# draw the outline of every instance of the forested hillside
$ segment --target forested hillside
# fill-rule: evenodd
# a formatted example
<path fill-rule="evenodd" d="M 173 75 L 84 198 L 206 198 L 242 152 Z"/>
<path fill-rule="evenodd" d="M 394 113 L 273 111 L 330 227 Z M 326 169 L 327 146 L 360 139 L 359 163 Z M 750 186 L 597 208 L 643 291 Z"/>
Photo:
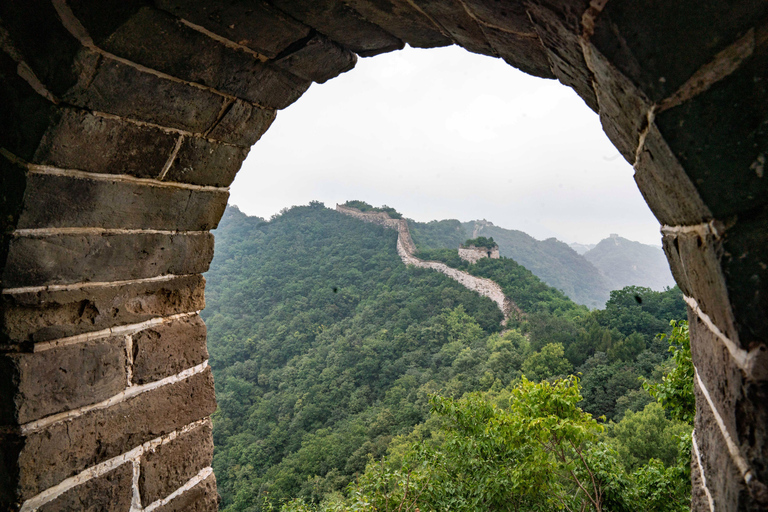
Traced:
<path fill-rule="evenodd" d="M 630 426 L 618 430 L 616 446 L 628 450 L 638 466 L 656 456 L 671 468 L 677 453 L 674 422 L 651 408 L 653 399 L 641 386 L 640 378 L 658 381 L 667 364 L 666 342 L 656 339 L 655 333 L 669 330 L 669 320 L 685 318 L 684 302 L 678 289 L 660 293 L 638 287 L 613 292 L 605 309 L 591 312 L 545 284 L 512 259 L 484 260 L 470 267 L 458 259 L 456 250 L 433 251 L 427 255 L 497 281 L 522 310 L 508 330 L 500 333 L 501 314 L 492 301 L 467 290 L 454 281 L 432 270 L 405 267 L 395 251 L 396 231 L 350 218 L 317 204 L 289 209 L 268 222 L 228 208 L 216 232 L 216 253 L 207 277 L 207 307 L 204 311 L 220 409 L 214 414 L 215 468 L 224 511 L 259 511 L 294 497 L 312 503 L 342 500 L 359 475 L 368 474 L 369 463 L 405 446 L 409 435 L 439 433 L 439 423 L 430 416 L 436 396 L 459 401 L 473 391 L 504 397 L 525 377 L 535 382 L 582 372 L 580 407 L 588 413 L 615 421 L 654 422 L 661 447 L 646 446 L 638 452 Z"/>
<path fill-rule="evenodd" d="M 616 235 L 612 235 L 584 253 L 583 257 L 595 266 L 607 277 L 613 288 L 620 288 L 631 284 L 638 285 L 660 290 L 675 284 L 665 255 L 661 248 L 634 242 Z"/>

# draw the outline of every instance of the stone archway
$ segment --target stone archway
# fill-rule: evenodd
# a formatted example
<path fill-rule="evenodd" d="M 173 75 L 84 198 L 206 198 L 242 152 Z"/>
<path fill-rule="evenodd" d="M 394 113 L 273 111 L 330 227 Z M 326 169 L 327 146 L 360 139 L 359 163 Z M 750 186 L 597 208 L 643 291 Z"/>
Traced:
<path fill-rule="evenodd" d="M 204 273 L 213 253 L 211 230 L 224 212 L 229 186 L 249 148 L 269 126 L 277 111 L 299 98 L 312 81 L 321 83 L 354 66 L 356 58 L 412 46 L 431 47 L 457 43 L 472 52 L 499 57 L 531 74 L 556 78 L 574 89 L 600 117 L 605 131 L 624 157 L 635 165 L 637 184 L 661 224 L 668 261 L 689 305 L 698 407 L 693 452 L 694 510 L 758 510 L 768 506 L 768 361 L 764 344 L 768 336 L 768 176 L 768 4 L 760 1 L 627 3 L 604 0 L 441 0 L 206 1 L 202 0 L 10 0 L 0 4 L 0 153 L 2 321 L 0 325 L 0 508 L 14 510 L 80 510 L 93 503 L 106 510 L 216 510 L 215 482 L 210 469 L 212 443 L 208 418 L 215 406 L 203 325 L 197 313 L 203 306 Z"/>

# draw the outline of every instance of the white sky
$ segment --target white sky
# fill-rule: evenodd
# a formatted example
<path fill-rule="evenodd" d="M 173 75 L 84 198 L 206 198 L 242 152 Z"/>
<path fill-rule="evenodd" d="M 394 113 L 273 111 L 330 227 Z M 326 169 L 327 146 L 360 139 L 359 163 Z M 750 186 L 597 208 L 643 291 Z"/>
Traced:
<path fill-rule="evenodd" d="M 531 77 L 505 64 L 502 60 L 472 54 L 457 47 L 426 50 L 409 49 L 358 61 L 356 68 L 322 85 L 314 84 L 299 101 L 279 113 L 275 122 L 250 153 L 232 186 L 230 202 L 248 214 L 268 218 L 283 208 L 319 199 L 330 207 L 352 198 L 378 205 L 386 204 L 419 221 L 454 218 L 464 221 L 484 218 L 502 227 L 522 230 L 539 239 L 554 236 L 565 242 L 595 243 L 613 233 L 645 243 L 660 245 L 659 228 L 632 179 L 633 170 L 603 134 L 598 118 L 573 91 L 558 82 Z"/>

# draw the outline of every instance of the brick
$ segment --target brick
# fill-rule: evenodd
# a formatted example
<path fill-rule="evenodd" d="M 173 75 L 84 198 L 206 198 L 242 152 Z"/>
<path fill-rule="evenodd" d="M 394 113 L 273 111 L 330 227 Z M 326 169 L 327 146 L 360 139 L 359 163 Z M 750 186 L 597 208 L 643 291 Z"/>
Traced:
<path fill-rule="evenodd" d="M 737 223 L 726 231 L 723 237 L 723 248 L 722 269 L 726 282 L 740 341 L 745 348 L 757 344 L 764 344 L 768 338 L 768 319 L 765 314 L 768 309 L 768 251 L 766 247 L 766 234 L 768 230 L 768 207 L 759 211 L 749 212 L 753 215 L 740 215 Z"/>
<path fill-rule="evenodd" d="M 593 45 L 586 45 L 585 57 L 593 74 L 597 99 L 600 106 L 599 114 L 604 132 L 618 149 L 627 162 L 634 165 L 641 132 L 648 124 L 647 115 L 652 105 L 649 99 L 605 58 Z"/>
<path fill-rule="evenodd" d="M 755 32 L 757 46 L 751 57 L 742 63 L 738 70 L 714 84 L 709 89 L 680 105 L 662 112 L 656 116 L 656 124 L 673 153 L 685 169 L 696 189 L 715 217 L 722 219 L 768 205 L 768 111 L 768 25 Z"/>
<path fill-rule="evenodd" d="M 105 400 L 124 390 L 127 384 L 126 371 L 126 355 L 124 338 L 120 336 L 56 348 L 36 353 L 6 354 L 0 355 L 12 368 L 17 380 L 14 392 L 14 406 L 12 410 L 18 423 L 26 423 L 43 417 Z"/>
<path fill-rule="evenodd" d="M 321 33 L 361 56 L 367 57 L 403 48 L 404 43 L 381 28 L 365 20 L 355 11 L 347 6 L 340 0 L 332 0 L 325 2 L 306 2 L 298 0 L 272 0 L 272 4 L 282 11 L 307 25 L 316 29 Z"/>
<path fill-rule="evenodd" d="M 527 13 L 525 4 L 522 2 L 508 2 L 504 0 L 463 0 L 476 17 L 485 23 L 497 27 L 501 27 L 507 31 L 522 35 L 525 34 L 529 35 L 536 32 L 535 31 Z"/>
<path fill-rule="evenodd" d="M 432 48 L 452 45 L 453 41 L 443 33 L 441 28 L 436 25 L 420 11 L 416 9 L 406 0 L 379 0 L 372 2 L 365 0 L 345 0 L 345 4 L 352 8 L 368 21 L 381 27 L 388 32 L 413 47 L 422 48 Z"/>
<path fill-rule="evenodd" d="M 140 495 L 144 506 L 169 496 L 205 468 L 210 467 L 213 456 L 213 443 L 211 426 L 205 425 L 181 435 L 172 441 L 144 454 L 141 459 L 141 468 L 139 482 Z"/>
<path fill-rule="evenodd" d="M 77 109 L 67 108 L 61 110 L 61 118 L 50 124 L 33 156 L 28 160 L 34 163 L 69 169 L 73 169 L 103 174 L 121 174 L 144 178 L 153 178 L 158 176 L 173 150 L 179 135 L 148 126 L 142 126 L 122 120 L 102 117 Z M 82 144 L 87 140 L 89 144 Z"/>
<path fill-rule="evenodd" d="M 246 2 L 227 2 L 220 0 L 157 0 L 156 5 L 180 18 L 196 24 L 220 36 L 247 47 L 271 59 L 275 57 L 293 43 L 308 36 L 310 32 L 310 28 L 271 6 L 266 2 L 258 0 Z"/>
<path fill-rule="evenodd" d="M 512 66 L 534 76 L 553 79 L 555 75 L 551 71 L 547 52 L 535 32 L 528 35 L 520 35 L 485 27 L 483 30 L 493 48 L 503 60 Z"/>
<path fill-rule="evenodd" d="M 659 132 L 655 124 L 651 124 L 642 149 L 635 164 L 635 180 L 648 205 L 661 224 L 673 226 L 680 225 L 695 225 L 712 219 L 712 213 L 699 195 L 690 179 Z"/>
<path fill-rule="evenodd" d="M 215 93 L 153 74 L 109 58 L 105 58 L 88 50 L 83 50 L 78 55 L 78 67 L 81 71 L 79 82 L 63 95 L 62 99 L 76 106 L 188 131 L 195 133 L 203 133 L 215 122 L 225 102 L 225 98 Z"/>
<path fill-rule="evenodd" d="M 221 119 L 210 132 L 208 136 L 214 139 L 242 146 L 249 147 L 257 142 L 261 136 L 265 133 L 276 117 L 276 110 L 259 108 L 238 99 L 229 108 Z"/>
<path fill-rule="evenodd" d="M 175 498 L 165 505 L 156 509 L 156 512 L 216 512 L 218 509 L 218 496 L 216 490 L 216 483 L 215 476 L 211 475 L 205 480 L 186 492 Z"/>
<path fill-rule="evenodd" d="M 694 298 L 703 312 L 707 314 L 720 331 L 733 340 L 738 340 L 738 335 L 735 328 L 729 300 L 720 265 L 720 243 L 711 235 L 703 236 L 693 233 L 681 234 L 676 235 L 665 235 L 662 240 L 674 277 L 686 294 Z"/>
<path fill-rule="evenodd" d="M 210 415 L 216 409 L 211 371 L 206 371 L 174 384 L 166 385 L 105 409 L 92 411 L 72 420 L 55 424 L 40 431 L 28 435 L 19 459 L 21 467 L 25 468 L 21 475 L 19 486 L 22 498 L 26 499 L 85 469 L 126 452 L 146 442 L 174 431 L 186 425 Z M 43 473 L 38 470 L 42 467 L 47 468 Z"/>
<path fill-rule="evenodd" d="M 124 58 L 181 79 L 205 85 L 222 92 L 271 108 L 281 109 L 291 104 L 305 92 L 311 82 L 276 68 L 247 53 L 229 47 L 189 27 L 167 13 L 147 7 L 142 9 L 102 43 L 104 49 Z"/>
<path fill-rule="evenodd" d="M 19 461 L 19 455 L 23 447 L 23 441 L 19 435 L 13 434 L 0 433 L 0 509 L 5 510 L 17 510 L 19 503 L 19 497 L 17 483 L 19 479 L 20 472 Z"/>
<path fill-rule="evenodd" d="M 491 56 L 497 56 L 495 51 L 487 40 L 481 27 L 474 18 L 470 16 L 460 1 L 456 0 L 443 1 L 439 0 L 419 0 L 417 5 L 436 21 L 455 42 L 471 52 Z"/>
<path fill-rule="evenodd" d="M 199 316 L 193 316 L 180 319 L 143 330 L 133 335 L 133 384 L 144 384 L 170 376 L 197 365 L 208 359 L 208 354 L 206 344 L 206 325 Z"/>
<path fill-rule="evenodd" d="M 130 510 L 133 491 L 132 486 L 132 464 L 129 462 L 99 477 L 90 480 L 67 491 L 58 497 L 39 508 L 38 512 L 97 512 L 126 511 Z"/>
<path fill-rule="evenodd" d="M 302 41 L 302 45 L 289 53 L 285 54 L 275 61 L 275 66 L 301 78 L 319 83 L 323 83 L 354 67 L 358 57 L 353 53 L 322 36 L 316 34 L 307 40 Z"/>
<path fill-rule="evenodd" d="M 229 186 L 234 179 L 249 151 L 248 148 L 217 143 L 201 138 L 185 138 L 182 143 L 174 161 L 163 180 L 168 181 L 187 183 L 198 185 L 225 187 Z M 214 227 L 223 212 L 216 208 L 211 213 Z"/>
<path fill-rule="evenodd" d="M 653 101 L 659 101 L 674 93 L 692 74 L 740 36 L 758 20 L 764 19 L 768 12 L 768 5 L 758 0 L 754 0 L 730 4 L 714 0 L 670 2 L 661 4 L 650 0 L 631 3 L 607 3 L 596 20 L 595 29 L 592 41 L 606 57 Z"/>
<path fill-rule="evenodd" d="M 86 227 L 196 231 L 214 229 L 224 211 L 229 196 L 228 191 L 196 190 L 149 184 L 41 174 L 33 174 L 28 179 L 24 208 L 17 225 L 18 229 L 70 227 Z"/>
<path fill-rule="evenodd" d="M 105 286 L 53 291 L 47 290 L 0 295 L 1 306 L 0 311 L 0 334 L 10 342 L 25 344 L 56 339 L 105 329 L 111 327 L 142 322 L 153 318 L 200 310 L 205 308 L 204 291 L 204 278 L 200 275 L 189 275 L 158 282 L 144 282 L 114 286 Z"/>
<path fill-rule="evenodd" d="M 694 386 L 697 408 L 695 422 L 695 432 L 702 460 L 702 464 L 707 480 L 707 486 L 714 500 L 715 510 L 726 512 L 734 512 L 742 510 L 739 506 L 740 496 L 745 491 L 742 478 L 732 460 L 727 447 L 714 417 L 698 387 Z M 708 502 L 704 511 L 709 509 Z"/>
<path fill-rule="evenodd" d="M 213 255 L 213 237 L 210 233 L 194 234 L 173 234 L 144 233 L 140 234 L 94 234 L 56 235 L 37 238 L 14 238 L 10 243 L 8 260 L 3 275 L 3 286 L 13 287 L 76 283 L 90 281 L 105 282 L 153 277 L 168 274 L 190 274 L 206 272 Z"/>
<path fill-rule="evenodd" d="M 583 0 L 571 2 L 562 2 L 555 0 L 547 0 L 539 4 L 527 3 L 528 12 L 538 35 L 544 46 L 547 50 L 552 71 L 559 81 L 575 90 L 578 94 L 593 111 L 598 112 L 599 108 L 592 84 L 592 77 L 584 59 L 580 41 L 581 31 L 581 17 L 588 7 L 588 2 Z"/>

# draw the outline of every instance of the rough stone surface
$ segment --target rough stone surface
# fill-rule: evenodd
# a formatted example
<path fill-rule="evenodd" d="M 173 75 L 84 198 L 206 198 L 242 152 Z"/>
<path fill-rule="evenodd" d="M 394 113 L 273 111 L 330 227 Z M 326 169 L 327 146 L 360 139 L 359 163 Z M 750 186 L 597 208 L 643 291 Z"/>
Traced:
<path fill-rule="evenodd" d="M 503 31 L 484 26 L 483 30 L 488 40 L 498 55 L 510 65 L 534 76 L 552 79 L 556 78 L 552 71 L 547 52 L 536 33 L 526 34 L 517 34 Z"/>
<path fill-rule="evenodd" d="M 100 477 L 88 481 L 70 490 L 38 509 L 39 512 L 97 512 L 120 511 L 126 512 L 130 509 L 132 496 L 132 463 L 126 463 Z"/>
<path fill-rule="evenodd" d="M 741 215 L 739 222 L 727 230 L 723 238 L 723 256 L 722 260 L 723 270 L 741 343 L 746 348 L 758 344 L 765 344 L 768 340 L 768 266 L 768 251 L 765 246 L 766 236 L 768 232 L 768 208 L 761 211 L 753 212 L 753 216 Z"/>
<path fill-rule="evenodd" d="M 284 108 L 298 99 L 309 86 L 309 81 L 279 70 L 249 54 L 229 47 L 189 27 L 170 15 L 151 8 L 143 8 L 101 44 L 104 49 L 119 56 L 172 76 L 211 87 L 216 90 L 271 108 Z"/>
<path fill-rule="evenodd" d="M 12 371 L 17 380 L 13 410 L 3 412 L 3 416 L 8 412 L 15 412 L 15 422 L 24 423 L 57 413 L 105 400 L 124 390 L 127 384 L 126 371 L 126 354 L 124 338 L 121 336 L 75 344 L 34 353 L 8 354 L 0 355 L 8 363 L 1 366 L 13 366 Z"/>
<path fill-rule="evenodd" d="M 323 2 L 306 2 L 298 0 L 272 0 L 272 4 L 290 16 L 312 27 L 316 27 L 323 34 L 361 56 L 371 56 L 403 48 L 403 42 L 379 27 L 366 21 L 355 11 L 347 6 L 340 0 L 331 0 Z"/>
<path fill-rule="evenodd" d="M 30 162 L 66 169 L 71 169 L 104 174 L 123 174 L 143 178 L 154 178 L 159 175 L 172 152 L 179 135 L 148 126 L 141 126 L 123 120 L 101 117 L 79 109 L 67 108 L 61 110 L 61 118 L 47 129 L 34 155 L 30 158 Z M 90 142 L 83 145 L 84 139 Z"/>
<path fill-rule="evenodd" d="M 248 153 L 248 149 L 242 147 L 215 143 L 203 138 L 184 138 L 175 159 L 163 180 L 208 186 L 226 187 L 230 185 L 241 165 Z M 216 217 L 216 223 L 223 212 Z"/>
<path fill-rule="evenodd" d="M 238 99 L 228 108 L 222 117 L 208 134 L 211 138 L 246 147 L 253 145 L 269 127 L 276 117 L 275 110 L 259 108 Z"/>
<path fill-rule="evenodd" d="M 246 2 L 232 2 L 204 0 L 156 0 L 156 4 L 161 8 L 183 19 L 187 20 L 229 40 L 249 48 L 269 58 L 274 58 L 293 43 L 309 36 L 310 28 L 271 6 L 268 2 L 257 0 Z"/>
<path fill-rule="evenodd" d="M 169 274 L 189 274 L 206 272 L 213 255 L 213 237 L 210 233 L 198 234 L 166 234 L 146 233 L 142 234 L 113 234 L 57 235 L 38 238 L 15 238 L 11 241 L 8 259 L 3 277 L 3 285 L 9 287 L 75 283 L 92 281 L 107 282 L 118 280 L 145 278 Z"/>
<path fill-rule="evenodd" d="M 91 411 L 75 419 L 53 425 L 27 436 L 24 447 L 20 455 L 20 464 L 25 467 L 32 465 L 46 468 L 45 473 L 24 472 L 21 476 L 19 486 L 22 498 L 26 499 L 89 467 L 114 457 L 146 442 L 210 415 L 215 410 L 215 403 L 211 371 L 207 369 L 204 373 L 196 375 L 175 384 L 170 384 L 144 393 L 107 409 Z"/>
<path fill-rule="evenodd" d="M 166 497 L 175 491 L 206 467 L 210 467 L 213 456 L 213 445 L 212 434 L 210 426 L 204 425 L 179 436 L 174 440 L 145 453 L 141 459 L 141 471 L 139 481 L 140 495 L 144 506 Z"/>
<path fill-rule="evenodd" d="M 419 7 L 442 27 L 446 34 L 450 36 L 452 40 L 471 52 L 491 56 L 498 56 L 493 48 L 486 38 L 482 27 L 470 14 L 459 0 L 418 0 Z"/>
<path fill-rule="evenodd" d="M 206 345 L 206 326 L 200 317 L 195 315 L 152 327 L 139 332 L 132 336 L 133 355 L 133 384 L 143 384 L 158 380 L 175 374 L 204 362 L 208 357 Z"/>
<path fill-rule="evenodd" d="M 216 512 L 218 509 L 218 497 L 216 491 L 216 481 L 214 475 L 212 475 L 188 491 L 175 498 L 165 505 L 156 509 L 157 512 Z"/>
<path fill-rule="evenodd" d="M 116 60 L 102 57 L 98 54 L 89 50 L 81 50 L 76 65 L 81 71 L 78 82 L 61 97 L 66 101 L 80 107 L 196 133 L 204 133 L 213 125 L 227 99 L 209 90 L 193 87 L 123 63 Z M 120 84 L 131 83 L 131 87 L 125 88 Z"/>
<path fill-rule="evenodd" d="M 322 36 L 316 34 L 307 40 L 301 42 L 301 46 L 285 54 L 275 61 L 276 66 L 287 71 L 296 76 L 319 83 L 323 83 L 332 78 L 355 67 L 357 59 L 355 54 Z"/>
<path fill-rule="evenodd" d="M 346 0 L 345 3 L 354 9 L 367 20 L 383 28 L 388 32 L 413 47 L 428 48 L 447 46 L 453 44 L 452 40 L 444 34 L 443 30 L 421 11 L 415 8 L 406 0 L 377 0 L 373 2 L 365 0 Z"/>
<path fill-rule="evenodd" d="M 188 275 L 161 281 L 76 288 L 69 290 L 41 290 L 4 294 L 0 296 L 2 303 L 0 310 L 0 338 L 9 343 L 28 344 L 56 339 L 104 329 L 111 327 L 142 322 L 153 318 L 201 310 L 205 307 L 204 292 L 204 278 L 200 275 Z"/>
<path fill-rule="evenodd" d="M 200 190 L 126 181 L 94 179 L 42 174 L 32 174 L 28 179 L 23 210 L 17 225 L 18 229 L 87 227 L 192 231 L 203 231 L 215 228 L 226 207 L 229 194 L 227 191 Z M 178 172 L 171 178 L 184 179 L 184 159 L 177 166 Z M 198 170 L 201 174 L 212 164 L 201 158 Z M 209 154 L 211 161 L 216 162 L 225 159 Z M 191 167 L 189 175 L 196 171 Z"/>

